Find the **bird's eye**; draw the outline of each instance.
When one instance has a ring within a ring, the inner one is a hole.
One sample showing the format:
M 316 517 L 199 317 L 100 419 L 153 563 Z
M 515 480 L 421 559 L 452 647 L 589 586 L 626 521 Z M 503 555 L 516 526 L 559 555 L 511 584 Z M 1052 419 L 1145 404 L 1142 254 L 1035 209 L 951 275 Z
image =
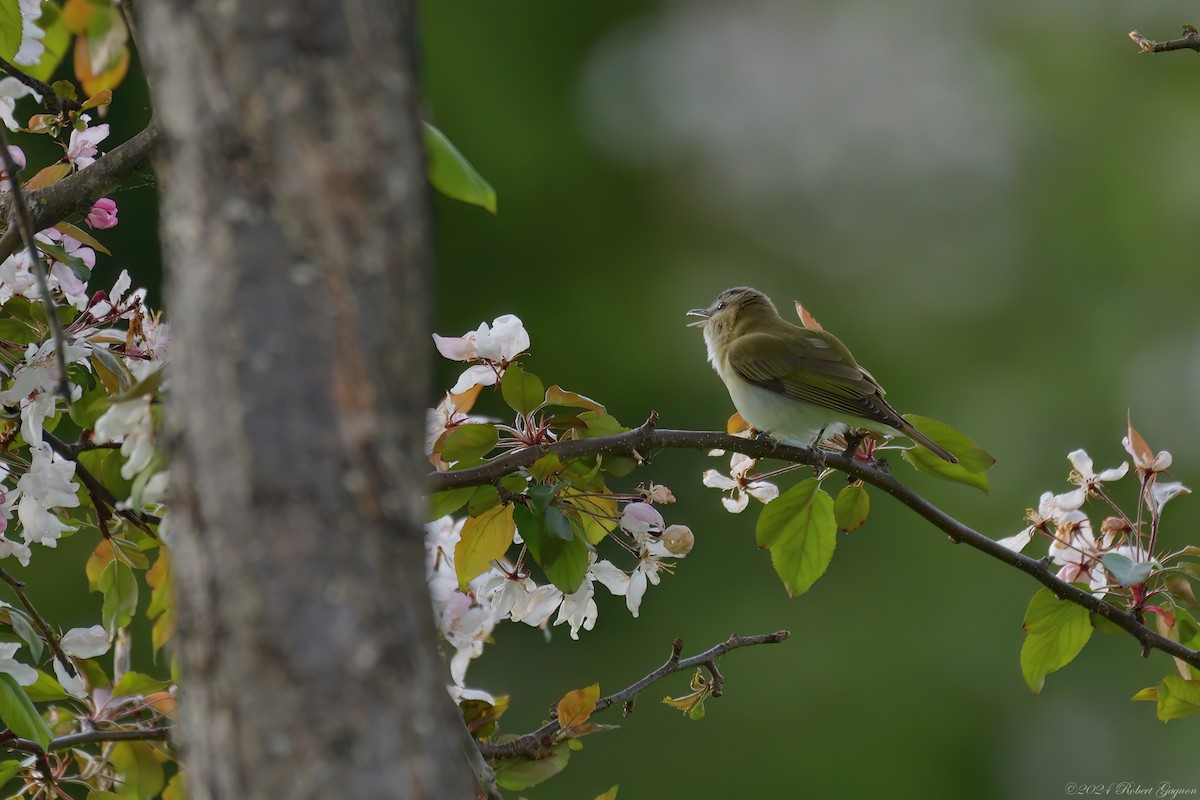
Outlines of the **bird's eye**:
M 727 304 L 723 301 L 717 304 L 716 310 L 719 311 L 723 310 Z

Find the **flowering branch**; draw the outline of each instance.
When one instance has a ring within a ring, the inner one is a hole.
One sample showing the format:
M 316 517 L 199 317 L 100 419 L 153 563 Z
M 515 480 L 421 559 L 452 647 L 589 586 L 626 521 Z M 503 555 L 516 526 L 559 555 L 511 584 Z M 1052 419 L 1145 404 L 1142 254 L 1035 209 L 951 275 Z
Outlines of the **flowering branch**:
M 1153 53 L 1187 49 L 1200 52 L 1200 32 L 1193 25 L 1185 25 L 1183 36 L 1177 39 L 1162 41 L 1155 41 L 1149 39 L 1136 30 L 1129 32 L 1128 37 L 1140 46 L 1142 52 Z
M 626 715 L 632 708 L 632 702 L 640 692 L 667 675 L 699 667 L 707 669 L 712 679 L 710 695 L 720 696 L 723 690 L 724 680 L 716 665 L 716 659 L 732 650 L 755 645 L 778 643 L 790 637 L 790 631 L 782 630 L 774 633 L 740 637 L 734 633 L 725 641 L 697 655 L 680 659 L 683 644 L 681 639 L 674 639 L 671 656 L 663 665 L 623 690 L 597 700 L 592 714 L 621 703 L 626 705 Z M 507 757 L 535 752 L 546 747 L 561 729 L 560 723 L 556 719 L 534 731 L 500 744 L 480 743 L 479 748 L 486 758 Z
M 71 399 L 65 352 L 66 343 L 61 321 L 58 317 L 54 300 L 50 292 L 48 276 L 49 269 L 42 259 L 36 245 L 35 234 L 40 228 L 34 226 L 32 217 L 17 177 L 18 167 L 9 149 L 9 142 L 4 128 L 0 125 L 0 155 L 9 181 L 11 202 L 16 219 L 15 223 L 10 219 L 9 230 L 18 230 L 28 249 L 32 263 L 32 268 L 54 341 L 57 366 L 59 371 L 58 384 L 59 393 L 69 406 Z
M 88 491 L 99 514 L 102 530 L 109 511 L 114 512 L 154 538 L 158 536 L 150 526 L 161 521 L 154 515 L 128 508 L 120 508 L 117 500 L 110 490 L 79 461 L 78 454 L 96 447 L 89 445 L 69 444 L 48 431 L 43 431 L 43 440 L 60 456 L 76 464 L 76 475 Z
M 86 211 L 99 199 L 114 191 L 139 169 L 148 166 L 150 156 L 160 140 L 160 133 L 156 122 L 151 120 L 143 130 L 119 146 L 108 152 L 88 167 L 48 186 L 28 193 L 28 198 L 34 230 L 41 230 L 54 225 L 72 215 Z M 15 252 L 20 243 L 19 229 L 10 222 L 0 240 L 0 261 Z
M 843 454 L 784 445 L 769 439 L 749 439 L 722 433 L 656 429 L 657 414 L 653 414 L 641 427 L 619 434 L 544 444 L 515 451 L 475 468 L 433 473 L 428 477 L 431 492 L 487 484 L 503 476 L 529 466 L 545 454 L 554 452 L 564 459 L 591 455 L 640 454 L 644 457 L 654 448 L 710 450 L 719 449 L 741 453 L 757 458 L 769 458 L 817 467 L 832 467 L 887 492 L 945 533 L 955 542 L 965 544 L 1028 574 L 1056 595 L 1103 617 L 1135 637 L 1142 644 L 1143 656 L 1156 649 L 1200 668 L 1200 651 L 1192 650 L 1146 627 L 1135 615 L 1060 579 L 1048 569 L 1047 561 L 1030 558 L 1010 549 L 953 518 L 892 476 L 885 466 Z

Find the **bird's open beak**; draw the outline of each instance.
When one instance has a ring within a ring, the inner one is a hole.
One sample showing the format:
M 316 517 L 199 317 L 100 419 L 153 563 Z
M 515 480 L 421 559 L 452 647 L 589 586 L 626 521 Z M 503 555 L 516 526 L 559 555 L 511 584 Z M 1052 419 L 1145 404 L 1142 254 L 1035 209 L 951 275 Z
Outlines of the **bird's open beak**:
M 686 316 L 693 316 L 700 317 L 701 319 L 688 323 L 686 327 L 702 327 L 707 321 L 710 316 L 709 310 L 701 308 L 702 309 L 693 309 L 686 312 Z

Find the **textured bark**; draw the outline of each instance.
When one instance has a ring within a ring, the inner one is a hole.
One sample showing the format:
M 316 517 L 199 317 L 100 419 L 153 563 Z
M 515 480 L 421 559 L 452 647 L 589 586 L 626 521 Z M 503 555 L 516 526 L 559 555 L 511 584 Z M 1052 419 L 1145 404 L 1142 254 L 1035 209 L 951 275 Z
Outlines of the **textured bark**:
M 183 676 L 182 737 L 192 798 L 454 798 L 471 796 L 454 711 L 443 688 L 424 576 L 422 436 L 427 395 L 429 241 L 426 188 L 412 61 L 412 4 L 374 0 L 194 2 L 160 0 L 142 4 L 138 32 L 163 138 L 158 156 L 172 332 L 173 564 L 180 611 L 176 648 Z

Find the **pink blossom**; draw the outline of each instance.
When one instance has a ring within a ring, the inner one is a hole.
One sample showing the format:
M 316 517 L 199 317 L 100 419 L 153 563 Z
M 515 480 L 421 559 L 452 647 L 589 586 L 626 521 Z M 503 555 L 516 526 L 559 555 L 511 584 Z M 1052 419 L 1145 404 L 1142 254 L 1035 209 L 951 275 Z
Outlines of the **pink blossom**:
M 620 527 L 636 537 L 643 537 L 653 531 L 660 531 L 666 526 L 661 514 L 648 503 L 636 502 L 625 506 L 620 523 Z
M 118 225 L 117 208 L 116 202 L 108 198 L 100 198 L 93 206 L 86 217 L 86 223 L 93 229 L 108 229 Z
M 109 125 L 106 123 L 82 130 L 72 130 L 67 151 L 67 157 L 79 170 L 91 165 L 99 154 L 98 149 L 98 144 L 109 136 Z

